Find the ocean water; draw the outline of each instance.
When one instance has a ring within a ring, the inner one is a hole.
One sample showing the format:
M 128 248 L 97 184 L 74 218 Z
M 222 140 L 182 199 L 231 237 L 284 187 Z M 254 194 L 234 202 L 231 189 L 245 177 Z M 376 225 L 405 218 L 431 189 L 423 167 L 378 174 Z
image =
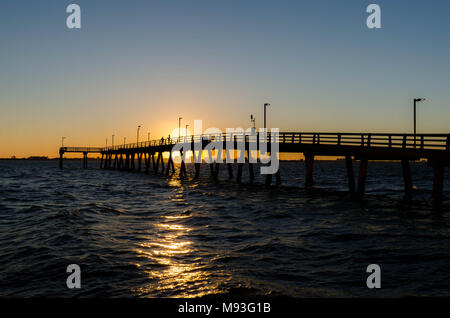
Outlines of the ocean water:
M 369 163 L 367 194 L 361 201 L 346 193 L 347 182 L 344 162 L 315 162 L 315 188 L 303 189 L 304 165 L 298 162 L 281 162 L 282 186 L 265 187 L 260 177 L 254 185 L 248 184 L 246 167 L 242 185 L 229 180 L 223 167 L 217 184 L 210 179 L 208 166 L 203 165 L 201 178 L 197 180 L 180 180 L 177 175 L 166 177 L 143 173 L 100 170 L 98 161 L 90 161 L 88 170 L 82 169 L 81 161 L 66 161 L 64 169 L 60 171 L 57 161 L 0 161 L 0 297 L 190 297 L 215 296 L 353 297 L 450 296 L 450 177 L 446 173 L 444 210 L 439 214 L 431 210 L 432 170 L 423 163 L 412 163 L 413 181 L 416 188 L 412 202 L 403 201 L 403 183 L 400 163 Z M 66 266 L 74 263 L 81 267 L 81 289 L 70 290 L 66 286 Z M 366 287 L 366 269 L 369 264 L 381 265 L 381 289 L 371 290 Z

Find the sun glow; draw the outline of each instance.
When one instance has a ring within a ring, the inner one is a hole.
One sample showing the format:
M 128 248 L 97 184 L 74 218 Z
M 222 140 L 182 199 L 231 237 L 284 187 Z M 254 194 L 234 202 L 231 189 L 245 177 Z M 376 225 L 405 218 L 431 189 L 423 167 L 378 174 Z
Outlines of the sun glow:
M 211 273 L 203 269 L 208 265 L 200 262 L 196 255 L 200 252 L 196 250 L 194 241 L 188 239 L 188 235 L 194 230 L 184 225 L 177 222 L 190 218 L 192 215 L 171 215 L 162 217 L 162 220 L 155 227 L 156 234 L 149 236 L 147 241 L 141 242 L 135 252 L 142 261 L 137 264 L 138 268 L 148 275 L 149 283 L 133 291 L 140 296 L 179 297 L 200 297 L 205 295 L 219 293 L 218 283 L 211 280 Z M 173 290 L 183 291 L 174 295 Z

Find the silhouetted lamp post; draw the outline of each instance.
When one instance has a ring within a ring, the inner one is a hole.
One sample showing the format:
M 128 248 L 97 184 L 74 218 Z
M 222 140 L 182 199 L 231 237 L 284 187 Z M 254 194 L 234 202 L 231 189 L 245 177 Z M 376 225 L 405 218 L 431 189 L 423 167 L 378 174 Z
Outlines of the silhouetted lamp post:
M 414 101 L 414 147 L 416 147 L 416 103 L 419 102 L 425 101 L 425 98 L 415 98 Z
M 126 137 L 124 137 L 124 146 L 126 143 Z
M 148 132 L 148 142 L 150 142 L 150 132 Z
M 141 126 L 140 124 L 137 128 L 137 145 L 138 147 L 139 139 L 139 133 Z
M 265 103 L 264 106 L 264 129 L 268 128 L 266 126 L 266 110 L 267 106 L 271 106 L 270 105 L 269 103 Z
M 251 114 L 250 118 L 252 123 L 253 123 L 253 128 L 256 129 L 255 122 L 255 117 Z
M 179 117 L 179 132 L 178 141 L 180 141 L 181 133 L 181 129 L 180 131 L 181 127 L 180 129 L 181 125 L 181 121 L 182 117 Z
M 112 138 L 112 147 L 114 147 L 114 139 L 115 135 L 113 133 Z
M 185 125 L 186 132 L 185 133 L 185 141 L 187 141 L 188 129 L 189 125 L 187 125 L 189 124 Z

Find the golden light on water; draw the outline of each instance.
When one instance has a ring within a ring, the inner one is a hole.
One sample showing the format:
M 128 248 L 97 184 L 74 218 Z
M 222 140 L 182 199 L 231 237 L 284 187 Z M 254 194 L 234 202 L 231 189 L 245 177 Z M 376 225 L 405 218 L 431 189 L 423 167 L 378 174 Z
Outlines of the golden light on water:
M 219 293 L 218 282 L 211 281 L 211 273 L 205 270 L 206 265 L 201 263 L 199 254 L 200 252 L 196 250 L 194 242 L 187 238 L 189 234 L 193 229 L 178 223 L 180 220 L 192 217 L 191 215 L 172 215 L 170 216 L 163 216 L 161 222 L 155 225 L 157 233 L 148 237 L 148 241 L 143 242 L 134 250 L 138 257 L 144 260 L 136 266 L 148 275 L 149 280 L 148 284 L 134 291 L 140 296 L 179 297 L 200 297 L 205 295 Z

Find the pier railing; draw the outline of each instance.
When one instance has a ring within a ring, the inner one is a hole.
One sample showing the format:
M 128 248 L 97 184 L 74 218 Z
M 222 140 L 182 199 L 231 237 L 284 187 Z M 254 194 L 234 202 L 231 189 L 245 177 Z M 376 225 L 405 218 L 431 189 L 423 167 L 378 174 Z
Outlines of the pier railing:
M 199 142 L 204 140 L 219 141 L 223 141 L 246 142 L 259 140 L 260 142 L 266 140 L 267 142 L 274 141 L 283 144 L 303 144 L 344 146 L 373 147 L 424 150 L 433 150 L 450 151 L 450 134 L 393 134 L 371 133 L 346 133 L 290 132 L 281 132 L 276 134 L 267 133 L 265 137 L 263 134 L 250 135 L 241 133 L 215 134 L 184 136 L 177 138 L 164 138 L 136 143 L 132 143 L 96 149 L 101 151 L 86 151 L 91 152 L 109 151 L 123 149 L 143 148 L 147 147 L 156 146 L 173 145 L 179 142 Z M 65 149 L 81 149 L 83 148 L 67 147 Z M 66 152 L 71 152 L 71 150 L 66 150 Z

